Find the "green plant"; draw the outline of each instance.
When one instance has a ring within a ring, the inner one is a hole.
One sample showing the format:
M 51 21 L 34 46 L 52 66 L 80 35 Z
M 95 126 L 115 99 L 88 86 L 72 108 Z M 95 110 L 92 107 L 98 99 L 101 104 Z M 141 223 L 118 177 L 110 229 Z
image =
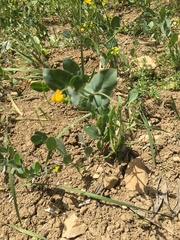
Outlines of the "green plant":
M 132 24 L 132 31 L 136 36 L 141 34 L 144 35 L 150 36 L 151 38 L 155 39 L 157 44 L 166 39 L 170 36 L 171 32 L 171 21 L 168 15 L 169 15 L 168 11 L 163 7 L 159 10 L 158 11 L 154 10 L 149 7 L 147 7 L 138 18 L 136 18 Z
M 92 124 L 86 124 L 84 127 L 85 132 L 92 138 L 98 140 L 97 146 L 99 150 L 103 151 L 104 148 L 107 143 L 110 150 L 108 156 L 120 152 L 122 147 L 124 143 L 124 125 L 122 117 L 122 109 L 124 106 L 128 106 L 138 97 L 138 92 L 135 90 L 130 91 L 127 99 L 123 105 L 120 97 L 117 101 L 111 99 L 112 90 L 116 85 L 117 82 L 116 77 L 116 70 L 112 69 L 106 69 L 99 72 L 91 76 L 83 74 L 82 70 L 77 63 L 70 59 L 67 58 L 63 60 L 63 69 L 44 69 L 43 72 L 44 79 L 48 87 L 52 89 L 56 92 L 52 99 L 54 101 L 60 102 L 63 101 L 69 101 L 75 106 L 79 109 L 89 112 L 96 121 L 96 125 Z M 34 83 L 33 88 L 31 84 L 31 86 L 35 91 L 38 83 Z M 112 105 L 109 103 L 112 102 Z
M 172 33 L 170 36 L 169 42 L 168 45 L 169 49 L 168 54 L 168 56 L 169 54 L 172 61 L 172 64 L 178 72 L 179 69 L 180 71 L 180 43 L 178 43 L 178 34 L 176 33 Z
M 149 69 L 145 66 L 138 71 L 134 71 L 131 76 L 131 81 L 134 88 L 136 88 L 140 96 L 144 96 L 145 97 L 149 96 L 150 97 L 159 98 L 158 86 L 160 81 L 160 77 L 157 74 L 153 69 Z

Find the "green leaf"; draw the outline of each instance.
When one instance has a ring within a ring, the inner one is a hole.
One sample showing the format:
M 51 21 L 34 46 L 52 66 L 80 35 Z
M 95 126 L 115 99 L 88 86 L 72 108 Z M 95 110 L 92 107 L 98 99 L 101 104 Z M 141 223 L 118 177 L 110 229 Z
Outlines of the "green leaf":
M 67 88 L 68 94 L 71 98 L 71 102 L 74 106 L 78 106 L 80 100 L 80 96 L 78 92 L 74 89 L 70 87 Z
M 22 224 L 21 221 L 21 219 L 18 206 L 16 194 L 14 180 L 13 182 L 13 177 L 11 172 L 11 168 L 9 167 L 8 166 L 8 170 L 9 180 L 10 186 L 13 199 L 13 201 L 16 213 L 18 220 L 20 223 L 21 224 Z
M 63 161 L 66 165 L 72 162 L 72 159 L 70 154 L 66 154 L 63 158 Z
M 46 83 L 41 81 L 42 82 L 39 82 L 35 81 L 37 82 L 32 82 L 30 86 L 30 88 L 38 92 L 48 92 L 50 90 L 48 86 L 47 87 Z
M 88 134 L 91 138 L 95 139 L 99 139 L 100 137 L 98 129 L 95 125 L 91 124 L 85 124 L 83 128 L 87 135 Z
M 9 226 L 18 231 L 29 236 L 39 239 L 43 240 L 47 240 L 48 239 L 43 236 L 28 230 L 21 228 L 17 227 L 13 225 L 8 224 L 8 226 Z
M 93 150 L 93 148 L 89 146 L 85 148 L 85 151 L 86 157 L 89 157 L 91 154 Z
M 21 168 L 22 166 L 21 162 L 20 164 L 15 162 L 14 160 L 10 160 L 9 162 L 8 160 L 8 165 L 9 167 L 17 169 L 17 168 Z
M 42 167 L 40 163 L 38 162 L 34 162 L 31 166 L 31 170 L 32 168 L 35 172 L 37 174 L 41 173 L 42 169 Z
M 104 196 L 92 193 L 77 189 L 78 188 L 72 188 L 65 186 L 58 186 L 58 188 L 63 189 L 67 191 L 73 192 L 81 195 L 86 196 L 90 198 L 96 199 L 102 201 L 106 202 L 120 206 L 126 206 L 126 207 L 138 210 L 148 211 L 147 209 L 141 208 L 137 206 L 131 204 L 127 202 L 121 202 L 117 200 L 112 199 L 107 197 L 104 197 Z
M 52 90 L 56 91 L 58 89 L 63 89 L 67 86 L 68 86 L 72 77 L 72 74 L 69 72 L 65 70 L 57 69 L 44 69 L 43 72 L 43 77 L 46 83 Z
M 83 87 L 85 83 L 87 83 L 89 79 L 88 75 L 77 75 L 72 77 L 70 82 L 70 86 L 74 87 L 75 90 L 78 90 Z
M 152 22 L 149 22 L 148 26 L 152 29 L 153 28 L 155 24 L 154 25 L 154 21 L 150 21 Z
M 10 148 L 9 146 L 8 151 L 11 157 L 12 156 L 13 157 L 15 153 L 14 149 L 11 147 Z
M 49 151 L 52 151 L 56 149 L 57 147 L 56 139 L 53 137 L 49 137 L 46 141 L 46 145 Z
M 0 153 L 0 165 L 2 161 L 3 163 L 5 159 L 3 155 Z
M 65 58 L 63 61 L 63 69 L 73 74 L 74 75 L 76 75 L 80 73 L 80 68 L 77 63 L 69 58 Z
M 22 158 L 20 154 L 19 153 L 15 153 L 14 158 L 13 159 L 16 164 L 21 166 L 22 162 L 21 160 Z
M 170 46 L 174 46 L 175 44 L 178 40 L 178 34 L 176 33 L 172 33 L 170 37 L 169 44 Z
M 67 152 L 65 146 L 61 140 L 57 139 L 56 140 L 56 148 L 60 153 L 63 158 L 65 155 L 67 155 Z
M 8 152 L 7 148 L 6 148 L 2 146 L 0 146 L 0 152 L 3 153 L 7 153 Z
M 66 38 L 70 38 L 71 34 L 70 30 L 66 29 L 62 31 L 62 36 L 64 36 Z
M 114 30 L 118 29 L 120 26 L 120 18 L 118 16 L 114 16 L 111 21 L 111 28 Z
M 130 104 L 131 103 L 135 100 L 136 100 L 138 96 L 138 92 L 137 89 L 133 89 L 129 92 L 126 102 L 126 104 Z
M 166 11 L 164 7 L 162 9 L 161 7 L 160 13 L 161 21 L 163 21 L 164 20 L 166 15 Z
M 31 137 L 31 141 L 36 145 L 38 145 L 44 143 L 45 143 L 46 139 L 47 139 L 47 135 L 39 131 L 36 131 L 34 135 Z
M 105 96 L 106 95 L 108 96 L 110 96 L 114 87 L 116 86 L 117 82 L 117 71 L 114 69 L 107 69 L 103 70 L 94 75 L 90 82 L 86 85 L 85 90 L 90 93 L 85 94 L 90 96 L 90 100 L 95 107 L 100 107 L 107 106 L 109 102 L 109 99 Z M 101 95 L 101 93 L 104 94 L 106 94 L 104 95 Z M 91 96 L 89 95 L 92 94 Z

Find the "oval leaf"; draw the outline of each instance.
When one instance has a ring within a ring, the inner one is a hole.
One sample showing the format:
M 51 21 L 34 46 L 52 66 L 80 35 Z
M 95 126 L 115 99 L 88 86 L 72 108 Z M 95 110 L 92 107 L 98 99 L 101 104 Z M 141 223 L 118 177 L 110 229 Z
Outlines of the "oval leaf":
M 132 102 L 137 99 L 138 95 L 138 93 L 137 89 L 133 89 L 129 92 L 128 97 L 126 101 L 126 104 L 130 104 Z
M 38 92 L 48 92 L 50 90 L 46 83 L 44 82 L 32 82 L 30 86 L 30 88 Z
M 63 61 L 63 66 L 64 70 L 68 70 L 66 71 L 73 73 L 71 74 L 75 75 L 80 73 L 80 69 L 77 63 L 69 58 L 65 58 Z
M 65 86 L 68 86 L 70 82 L 72 75 L 71 73 L 65 70 L 57 69 L 44 69 L 43 72 L 43 77 L 46 83 L 52 90 L 56 91 L 57 89 L 61 89 L 60 90 L 65 88 Z
M 68 164 L 72 162 L 72 159 L 70 154 L 66 154 L 63 158 L 63 162 L 66 164 Z
M 91 138 L 95 139 L 99 139 L 100 137 L 98 129 L 95 125 L 91 124 L 85 124 L 83 128 L 87 135 L 88 134 Z
M 46 142 L 46 145 L 49 151 L 52 151 L 56 149 L 57 148 L 56 139 L 53 137 L 49 137 Z
M 65 155 L 67 155 L 67 152 L 65 147 L 62 141 L 58 139 L 56 139 L 56 147 L 57 149 L 60 153 L 63 158 Z
M 36 145 L 37 145 L 41 144 L 45 142 L 47 138 L 47 135 L 39 131 L 36 131 L 34 135 L 31 137 L 31 141 Z
M 120 18 L 118 16 L 114 16 L 111 21 L 111 28 L 114 30 L 118 29 L 120 26 Z

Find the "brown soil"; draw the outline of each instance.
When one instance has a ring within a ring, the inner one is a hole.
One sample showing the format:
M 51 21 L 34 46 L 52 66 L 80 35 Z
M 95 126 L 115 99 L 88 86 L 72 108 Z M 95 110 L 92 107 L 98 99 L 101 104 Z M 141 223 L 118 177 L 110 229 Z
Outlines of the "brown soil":
M 127 189 L 123 180 L 124 176 L 123 170 L 127 163 L 102 160 L 102 156 L 96 148 L 96 144 L 87 137 L 82 130 L 84 122 L 92 121 L 87 119 L 74 125 L 63 135 L 62 140 L 73 157 L 73 163 L 66 166 L 56 175 L 50 174 L 42 176 L 34 182 L 45 183 L 45 186 L 27 187 L 23 186 L 24 181 L 15 178 L 16 194 L 23 228 L 33 231 L 44 236 L 49 240 L 68 239 L 64 237 L 63 232 L 65 228 L 65 220 L 74 213 L 86 226 L 85 231 L 80 235 L 71 239 L 86 240 L 112 240 L 146 239 L 153 240 L 161 239 L 173 240 L 180 239 L 180 213 L 173 215 L 168 206 L 173 209 L 176 204 L 180 204 L 180 183 L 179 179 L 180 147 L 180 125 L 170 104 L 170 96 L 174 98 L 178 109 L 180 112 L 180 92 L 166 91 L 161 91 L 158 102 L 151 99 L 145 100 L 145 114 L 151 124 L 159 127 L 165 131 L 154 130 L 153 134 L 157 145 L 156 166 L 153 166 L 147 131 L 142 128 L 137 129 L 132 138 L 135 143 L 131 147 L 133 152 L 138 153 L 149 172 L 148 183 L 143 193 Z M 27 88 L 17 97 L 12 97 L 19 110 L 24 114 L 21 118 L 6 96 L 1 104 L 3 111 L 0 119 L 5 122 L 5 117 L 8 116 L 8 129 L 12 144 L 17 151 L 23 154 L 24 165 L 29 166 L 36 161 L 45 164 L 47 150 L 43 145 L 35 149 L 30 139 L 36 130 L 44 132 L 49 136 L 55 136 L 71 122 L 84 114 L 68 104 L 48 104 L 44 96 Z M 157 203 L 156 186 L 160 179 L 164 179 L 167 185 L 169 205 L 164 200 L 157 215 L 153 219 L 151 214 L 146 218 L 140 217 L 140 213 L 135 212 L 130 209 L 94 200 L 87 205 L 81 207 L 77 206 L 85 199 L 81 196 L 59 189 L 59 184 L 88 191 L 93 192 L 106 175 L 111 176 L 117 176 L 118 180 L 115 186 L 109 189 L 103 188 L 99 194 L 121 201 L 130 203 L 148 210 L 153 210 L 153 206 Z M 6 173 L 1 173 L 0 196 L 0 228 L 0 240 L 21 240 L 29 239 L 31 238 L 10 228 L 7 224 L 19 226 L 7 179 Z M 70 57 L 79 62 L 79 51 L 75 49 L 64 48 L 63 53 L 53 49 L 50 58 L 51 66 L 60 68 L 63 57 Z M 99 59 L 87 49 L 84 56 L 88 59 L 85 68 L 88 73 L 99 66 Z M 93 153 L 89 158 L 85 157 L 82 143 L 77 139 L 80 134 L 84 136 L 86 143 L 93 147 Z M 62 159 L 58 154 L 54 154 L 47 167 L 56 166 Z M 83 176 L 76 170 L 73 164 L 82 162 L 84 166 L 83 170 L 87 171 Z M 118 95 L 120 90 L 124 94 L 128 93 L 125 87 L 120 88 L 119 83 L 114 95 Z M 5 123 L 1 127 L 1 143 L 3 142 Z M 49 208 L 53 209 L 54 214 L 47 212 Z M 124 37 L 120 36 L 120 43 Z M 51 92 L 47 96 L 50 100 Z

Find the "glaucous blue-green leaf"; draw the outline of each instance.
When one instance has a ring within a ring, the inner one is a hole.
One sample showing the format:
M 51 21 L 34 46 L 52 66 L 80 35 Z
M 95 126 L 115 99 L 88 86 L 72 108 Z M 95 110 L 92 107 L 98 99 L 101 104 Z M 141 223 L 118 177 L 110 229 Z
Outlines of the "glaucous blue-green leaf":
M 95 139 L 99 139 L 100 137 L 98 128 L 94 125 L 92 124 L 85 124 L 83 128 L 87 135 L 88 134 L 91 138 Z
M 70 96 L 70 100 L 71 102 L 74 106 L 78 106 L 80 100 L 80 96 L 78 92 L 74 89 L 70 87 L 67 88 L 68 94 Z
M 52 90 L 56 91 L 58 89 L 63 89 L 67 86 L 68 86 L 73 75 L 68 71 L 60 69 L 44 69 L 43 72 L 43 77 L 46 83 Z
M 85 86 L 85 90 L 88 97 L 88 95 L 90 96 L 90 100 L 94 106 L 98 107 L 107 105 L 109 103 L 109 99 L 105 96 L 103 95 L 99 95 L 102 93 L 106 95 L 111 96 L 112 91 L 115 86 L 116 86 L 117 82 L 117 71 L 114 69 L 106 69 L 104 70 L 103 70 L 94 75 L 90 82 Z
M 64 60 L 63 58 L 63 69 L 73 74 L 74 75 L 80 74 L 80 68 L 76 62 L 69 58 L 65 58 Z
M 87 75 L 76 75 L 72 77 L 70 82 L 70 86 L 74 88 L 75 90 L 79 90 L 81 88 L 86 84 L 84 83 L 87 83 L 89 79 L 89 76 Z

